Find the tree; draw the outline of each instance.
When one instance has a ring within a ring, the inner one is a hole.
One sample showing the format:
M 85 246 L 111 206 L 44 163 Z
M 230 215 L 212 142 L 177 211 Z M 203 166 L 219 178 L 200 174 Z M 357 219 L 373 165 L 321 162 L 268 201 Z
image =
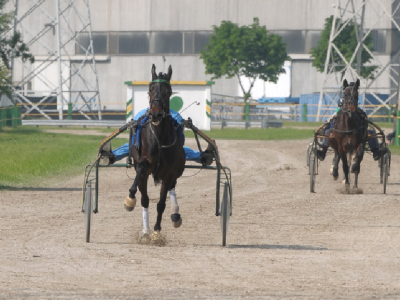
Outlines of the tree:
M 34 62 L 34 57 L 29 51 L 29 49 L 26 45 L 21 38 L 21 34 L 17 31 L 12 33 L 13 25 L 14 12 L 4 13 L 5 6 L 8 0 L 0 0 L 0 93 L 8 96 L 12 101 L 12 93 L 11 70 L 11 62 L 13 57 L 20 57 L 24 62 L 28 60 L 32 63 Z
M 337 19 L 338 24 L 341 24 L 338 30 L 342 30 L 334 40 L 334 43 L 345 58 L 349 62 L 355 51 L 358 43 L 357 40 L 356 30 L 360 32 L 360 26 L 352 20 L 344 27 L 345 24 L 341 23 L 341 19 Z M 324 69 L 333 20 L 333 16 L 325 19 L 324 29 L 322 32 L 320 40 L 317 47 L 312 48 L 311 53 L 311 57 L 314 59 L 312 64 L 320 73 L 324 72 Z M 362 48 L 361 55 L 361 61 L 360 76 L 364 78 L 373 78 L 374 73 L 377 68 L 376 66 L 364 66 L 371 61 L 372 57 L 367 51 L 366 49 Z M 331 56 L 329 62 L 330 65 L 335 63 L 334 72 L 342 72 L 342 78 L 344 74 L 343 70 L 345 63 L 337 52 L 332 49 Z M 364 40 L 363 43 L 372 53 L 373 50 L 373 38 L 370 33 Z M 357 69 L 357 61 L 355 58 L 351 65 L 355 69 Z
M 214 32 L 204 51 L 201 51 L 201 57 L 206 67 L 206 74 L 213 74 L 212 80 L 225 76 L 228 78 L 237 77 L 244 96 L 244 100 L 246 104 L 246 121 L 248 121 L 248 100 L 255 81 L 257 78 L 275 83 L 277 82 L 279 74 L 285 73 L 283 66 L 285 61 L 290 59 L 286 51 L 286 46 L 280 37 L 267 31 L 265 26 L 260 26 L 258 18 L 254 18 L 253 23 L 249 26 L 240 26 L 229 21 L 222 21 L 220 26 L 213 26 Z M 250 79 L 250 87 L 246 91 L 241 80 L 241 75 Z

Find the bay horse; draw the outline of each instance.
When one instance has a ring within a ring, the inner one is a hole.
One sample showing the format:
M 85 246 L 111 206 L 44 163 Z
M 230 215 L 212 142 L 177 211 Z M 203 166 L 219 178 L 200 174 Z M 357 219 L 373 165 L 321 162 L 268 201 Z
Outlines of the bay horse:
M 179 207 L 176 199 L 175 188 L 178 178 L 183 174 L 186 160 L 183 145 L 184 141 L 172 119 L 170 112 L 170 97 L 172 93 L 170 82 L 172 74 L 172 69 L 170 65 L 167 74 L 161 72 L 157 75 L 154 63 L 151 70 L 152 80 L 149 84 L 149 108 L 146 113 L 147 120 L 143 123 L 140 135 L 140 151 L 133 151 L 134 162 L 134 166 L 136 170 L 136 176 L 127 196 L 124 201 L 125 210 L 132 211 L 137 203 L 135 197 L 138 187 L 141 194 L 141 201 L 143 220 L 143 235 L 149 235 L 150 231 L 148 210 L 149 204 L 149 199 L 147 191 L 148 177 L 152 174 L 156 185 L 161 182 L 160 198 L 157 204 L 157 217 L 154 229 L 155 232 L 161 232 L 161 226 L 162 216 L 166 206 L 166 199 L 168 192 L 171 200 L 171 217 L 174 227 L 179 227 L 182 223 L 182 219 L 179 213 Z
M 358 89 L 360 85 L 360 81 L 358 78 L 354 85 L 354 83 L 348 84 L 346 78 L 343 82 L 344 103 L 337 115 L 335 125 L 329 135 L 329 145 L 334 149 L 335 153 L 333 172 L 333 176 L 336 180 L 338 176 L 338 165 L 340 158 L 342 161 L 343 170 L 345 177 L 346 188 L 348 188 L 350 184 L 349 179 L 349 168 L 351 167 L 351 172 L 355 174 L 354 188 L 358 188 L 358 175 L 360 172 L 360 165 L 363 157 L 368 135 L 367 131 L 368 125 L 365 119 L 360 115 L 358 107 Z M 355 160 L 353 164 L 351 165 L 351 159 L 354 154 Z

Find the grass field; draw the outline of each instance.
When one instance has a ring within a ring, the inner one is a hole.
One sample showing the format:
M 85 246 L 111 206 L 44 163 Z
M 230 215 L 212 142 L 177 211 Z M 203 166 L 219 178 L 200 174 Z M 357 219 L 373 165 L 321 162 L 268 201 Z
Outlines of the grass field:
M 0 189 L 6 189 L 10 187 L 46 186 L 52 178 L 62 179 L 77 175 L 84 170 L 84 166 L 94 161 L 96 157 L 98 147 L 102 140 L 100 136 L 60 134 L 43 132 L 44 129 L 69 129 L 71 128 L 47 127 L 34 127 L 23 126 L 16 128 L 4 128 L 0 130 Z M 292 124 L 285 124 L 285 128 L 271 128 L 267 129 L 251 128 L 247 130 L 227 128 L 223 129 L 214 129 L 205 133 L 213 139 L 250 140 L 276 140 L 313 139 L 313 129 L 299 129 L 298 124 L 308 124 L 304 127 L 316 128 L 322 123 L 294 123 L 291 129 Z M 117 128 L 86 128 L 88 129 L 111 134 Z M 125 143 L 126 139 L 114 139 L 112 143 L 114 149 Z M 393 155 L 400 155 L 400 147 L 394 146 L 389 146 Z M 191 131 L 185 131 L 185 136 L 189 138 L 194 136 Z M 74 129 L 84 130 L 83 128 L 75 127 Z

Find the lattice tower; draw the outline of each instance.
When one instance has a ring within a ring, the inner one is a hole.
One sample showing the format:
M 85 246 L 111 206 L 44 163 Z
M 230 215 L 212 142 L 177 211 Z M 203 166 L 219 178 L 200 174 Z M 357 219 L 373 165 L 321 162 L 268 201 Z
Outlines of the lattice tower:
M 400 27 L 400 0 L 361 0 L 357 1 L 353 0 L 337 0 L 329 42 L 323 76 L 323 82 L 321 87 L 316 120 L 318 121 L 331 116 L 329 115 L 336 106 L 337 100 L 341 95 L 341 90 L 342 80 L 346 78 L 349 82 L 354 81 L 358 78 L 361 82 L 360 93 L 363 100 L 362 106 L 367 106 L 372 103 L 365 97 L 367 93 L 371 94 L 381 104 L 368 111 L 369 116 L 373 115 L 378 111 L 380 107 L 385 107 L 389 109 L 389 105 L 397 102 L 397 94 L 399 83 L 399 59 L 400 49 L 399 45 Z M 382 25 L 382 21 L 390 20 L 391 30 L 386 38 L 386 43 L 390 51 L 388 60 L 381 57 L 367 48 L 363 42 L 368 35 L 375 29 L 378 24 Z M 358 42 L 351 59 L 347 61 L 341 51 L 336 39 L 345 26 L 349 25 L 351 20 L 360 25 L 358 33 L 356 30 L 357 42 Z M 377 66 L 377 71 L 373 78 L 369 78 L 365 79 L 360 76 L 361 60 L 361 49 L 363 48 L 372 56 L 371 65 Z M 343 65 L 332 63 L 327 59 L 336 53 L 345 61 Z M 366 26 L 366 15 L 368 15 L 368 29 Z M 389 94 L 387 100 L 381 96 Z M 340 70 L 337 71 L 338 66 Z
M 22 1 L 14 0 L 8 2 L 8 9 L 15 10 L 14 31 L 17 30 L 22 34 L 23 40 L 29 47 L 36 60 L 34 64 L 27 62 L 23 64 L 19 58 L 13 59 L 12 66 L 12 79 L 16 98 L 23 107 L 22 112 L 22 117 L 28 114 L 35 115 L 49 119 L 64 119 L 69 106 L 79 116 L 73 118 L 96 119 L 101 119 L 101 106 L 98 81 L 93 46 L 90 11 L 88 0 L 34 0 Z

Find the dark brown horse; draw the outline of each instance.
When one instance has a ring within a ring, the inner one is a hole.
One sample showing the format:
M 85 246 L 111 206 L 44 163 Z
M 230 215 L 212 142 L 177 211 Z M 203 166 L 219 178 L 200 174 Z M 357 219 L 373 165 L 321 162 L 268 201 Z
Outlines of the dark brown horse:
M 334 127 L 329 135 L 329 141 L 331 148 L 333 148 L 335 152 L 335 158 L 333 170 L 333 176 L 336 180 L 338 176 L 338 167 L 339 159 L 342 159 L 343 170 L 345 177 L 345 183 L 348 188 L 350 184 L 349 179 L 349 168 L 351 167 L 351 172 L 355 174 L 354 188 L 357 188 L 358 180 L 358 175 L 360 171 L 360 165 L 363 158 L 365 147 L 367 140 L 367 122 L 362 116 L 358 107 L 358 89 L 360 85 L 359 78 L 356 82 L 349 85 L 346 78 L 343 83 L 344 104 L 338 113 Z M 355 160 L 352 166 L 351 165 L 351 158 L 354 154 Z
M 138 187 L 141 193 L 141 201 L 143 216 L 143 236 L 150 233 L 148 213 L 149 199 L 147 192 L 148 176 L 152 174 L 156 185 L 161 181 L 160 199 L 157 205 L 157 219 L 154 227 L 154 231 L 161 231 L 161 227 L 162 215 L 166 206 L 166 199 L 168 191 L 170 196 L 172 213 L 171 217 L 174 227 L 179 227 L 182 221 L 179 211 L 179 207 L 176 201 L 175 188 L 178 179 L 183 173 L 185 164 L 185 155 L 183 147 L 183 140 L 172 120 L 169 107 L 169 102 L 172 91 L 170 83 L 172 72 L 171 66 L 169 66 L 167 75 L 160 72 L 157 76 L 154 63 L 151 70 L 152 81 L 149 85 L 149 109 L 146 114 L 148 120 L 143 124 L 140 137 L 141 143 L 141 147 L 140 152 L 134 152 L 134 164 L 136 171 L 136 176 L 133 184 L 129 191 L 129 196 L 125 197 L 124 206 L 128 211 L 132 211 L 136 204 L 136 200 L 135 196 Z

